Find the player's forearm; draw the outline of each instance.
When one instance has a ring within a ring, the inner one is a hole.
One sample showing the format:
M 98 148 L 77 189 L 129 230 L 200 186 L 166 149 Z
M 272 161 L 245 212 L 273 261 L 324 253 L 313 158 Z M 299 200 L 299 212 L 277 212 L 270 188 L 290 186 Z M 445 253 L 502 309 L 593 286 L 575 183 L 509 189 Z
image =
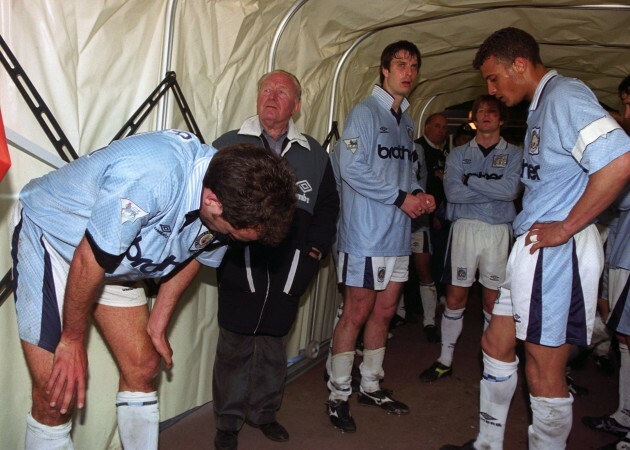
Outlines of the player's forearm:
M 608 164 L 590 177 L 584 193 L 564 221 L 563 227 L 569 235 L 574 235 L 589 224 L 605 209 L 616 199 L 622 190 L 630 180 L 630 153 L 626 153 Z
M 155 303 L 152 309 L 149 321 L 149 328 L 150 332 L 164 332 L 176 306 L 183 293 L 190 284 L 198 272 L 201 265 L 198 261 L 193 259 L 173 275 L 161 283 L 156 299 Z
M 98 263 L 85 237 L 76 249 L 70 266 L 64 301 L 63 314 L 63 329 L 62 338 L 77 341 L 83 342 L 88 324 L 88 318 L 94 303 L 95 298 L 102 285 L 105 271 Z

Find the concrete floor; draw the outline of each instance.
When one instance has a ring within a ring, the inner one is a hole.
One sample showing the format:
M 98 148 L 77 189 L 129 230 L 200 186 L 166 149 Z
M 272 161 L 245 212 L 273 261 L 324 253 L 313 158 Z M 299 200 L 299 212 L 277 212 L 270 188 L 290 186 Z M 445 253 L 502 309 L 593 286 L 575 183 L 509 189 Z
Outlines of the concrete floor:
M 325 411 L 327 392 L 323 379 L 324 361 L 320 361 L 306 373 L 287 385 L 282 408 L 278 414 L 278 421 L 286 427 L 291 436 L 287 443 L 275 443 L 265 438 L 260 431 L 245 425 L 239 434 L 239 448 L 243 450 L 336 449 L 350 450 L 359 449 L 437 449 L 445 443 L 461 444 L 476 436 L 478 423 L 478 407 L 479 381 L 482 369 L 479 344 L 482 324 L 479 302 L 474 300 L 467 310 L 463 332 L 455 352 L 452 377 L 430 384 L 420 382 L 417 376 L 439 356 L 439 344 L 430 344 L 425 340 L 420 324 L 407 324 L 393 330 L 394 336 L 389 340 L 384 366 L 386 376 L 382 386 L 394 390 L 394 397 L 408 404 L 411 411 L 409 415 L 401 416 L 389 415 L 377 408 L 365 407 L 358 404 L 354 395 L 351 399 L 351 411 L 357 424 L 357 432 L 344 434 L 331 425 Z M 595 368 L 593 359 L 589 358 L 585 367 L 571 374 L 577 383 L 588 388 L 591 392 L 586 396 L 574 399 L 574 423 L 567 449 L 596 449 L 617 439 L 613 436 L 588 430 L 579 422 L 583 415 L 600 415 L 613 412 L 617 404 L 617 377 L 601 374 Z M 162 431 L 160 435 L 160 450 L 212 449 L 215 430 L 211 403 L 202 406 L 182 420 Z M 526 449 L 529 419 L 528 396 L 521 367 L 518 387 L 510 412 L 506 434 L 505 449 Z

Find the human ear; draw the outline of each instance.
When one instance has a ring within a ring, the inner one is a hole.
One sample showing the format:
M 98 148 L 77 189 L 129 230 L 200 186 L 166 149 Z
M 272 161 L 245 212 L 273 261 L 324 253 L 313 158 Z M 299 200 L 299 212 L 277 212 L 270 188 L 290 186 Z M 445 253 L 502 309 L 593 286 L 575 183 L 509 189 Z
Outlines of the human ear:
M 209 188 L 204 188 L 202 195 L 202 204 L 208 208 L 214 213 L 219 215 L 222 214 L 222 204 L 219 200 L 215 193 Z
M 520 74 L 524 73 L 527 68 L 529 65 L 529 61 L 525 58 L 521 57 L 517 57 L 513 62 L 511 67 L 516 73 Z

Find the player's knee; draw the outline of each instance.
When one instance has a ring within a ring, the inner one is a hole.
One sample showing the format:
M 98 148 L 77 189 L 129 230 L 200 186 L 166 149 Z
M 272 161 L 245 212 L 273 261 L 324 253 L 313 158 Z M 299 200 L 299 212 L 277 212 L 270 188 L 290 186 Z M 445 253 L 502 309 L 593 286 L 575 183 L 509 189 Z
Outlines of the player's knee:
M 121 371 L 121 376 L 123 383 L 124 389 L 138 390 L 149 389 L 154 385 L 154 381 L 159 372 L 160 366 L 160 356 L 155 352 L 147 352 L 134 361 L 133 365 L 130 366 Z
M 57 426 L 68 422 L 72 417 L 74 409 L 73 406 L 69 408 L 68 412 L 62 415 L 58 409 L 52 408 L 50 406 L 50 400 L 44 389 L 32 389 L 32 401 L 31 414 L 36 421 L 42 424 L 50 426 Z
M 482 336 L 481 345 L 484 352 L 489 356 L 495 359 L 508 362 L 515 360 L 515 339 L 511 339 L 498 333 L 497 330 L 492 328 L 492 321 L 496 318 L 493 316 L 489 326 Z
M 340 319 L 339 324 L 344 328 L 349 328 L 355 330 L 360 330 L 363 326 L 367 320 L 368 315 L 363 311 L 359 309 L 355 309 L 351 310 L 344 310 L 344 313 Z

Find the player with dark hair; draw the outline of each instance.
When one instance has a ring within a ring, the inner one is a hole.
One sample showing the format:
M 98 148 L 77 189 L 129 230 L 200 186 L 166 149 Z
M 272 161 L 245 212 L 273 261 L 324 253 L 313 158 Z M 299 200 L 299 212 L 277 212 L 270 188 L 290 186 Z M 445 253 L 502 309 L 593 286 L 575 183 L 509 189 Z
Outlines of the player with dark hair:
M 478 437 L 461 448 L 502 449 L 507 414 L 516 386 L 518 362 L 515 352 L 516 339 L 524 341 L 526 367 L 533 421 L 528 430 L 530 449 L 564 449 L 572 424 L 572 398 L 567 387 L 565 369 L 572 345 L 587 345 L 590 341 L 595 314 L 599 278 L 603 267 L 603 252 L 599 234 L 592 222 L 619 194 L 630 178 L 630 139 L 617 123 L 600 105 L 592 91 L 578 80 L 564 77 L 542 65 L 536 40 L 525 31 L 515 28 L 504 28 L 490 35 L 480 47 L 472 65 L 481 71 L 489 92 L 510 107 L 526 100 L 530 102 L 524 146 L 521 179 L 524 186 L 523 209 L 514 220 L 513 227 L 517 238 L 508 260 L 506 276 L 493 310 L 491 322 L 482 339 L 484 369 L 480 387 L 480 427 Z M 445 445 L 444 449 L 459 448 Z
M 113 143 L 27 184 L 20 194 L 12 222 L 13 285 L 20 339 L 32 379 L 32 410 L 28 413 L 25 449 L 72 448 L 70 435 L 73 408 L 84 408 L 87 373 L 85 338 L 91 312 L 120 369 L 120 380 L 116 403 L 120 439 L 126 449 L 157 449 L 159 413 L 155 380 L 162 357 L 169 368 L 173 353 L 165 333 L 177 301 L 202 265 L 219 266 L 229 239 L 248 241 L 258 239 L 274 245 L 287 233 L 295 204 L 295 180 L 286 162 L 262 148 L 239 146 L 217 151 L 187 132 L 171 130 L 132 136 Z M 132 282 L 148 278 L 162 278 L 156 300 L 150 313 L 144 291 Z
M 410 106 L 407 98 L 413 87 L 420 67 L 420 54 L 414 43 L 399 41 L 386 47 L 381 58 L 380 74 L 381 84 L 373 88 L 372 95 L 355 106 L 346 120 L 341 138 L 338 142 L 333 160 L 338 163 L 337 182 L 341 187 L 341 215 L 338 227 L 338 248 L 339 252 L 338 281 L 344 285 L 344 302 L 342 314 L 333 332 L 331 371 L 327 384 L 329 391 L 328 414 L 333 425 L 347 432 L 355 431 L 356 425 L 350 413 L 348 399 L 352 392 L 351 379 L 357 336 L 365 324 L 363 338 L 364 346 L 360 389 L 357 399 L 363 404 L 379 407 L 393 414 L 406 414 L 409 410 L 405 404 L 393 399 L 391 392 L 380 387 L 388 328 L 404 283 L 408 276 L 408 263 L 411 250 L 411 219 L 435 209 L 433 197 L 422 192 L 415 176 L 414 124 L 405 111 Z

